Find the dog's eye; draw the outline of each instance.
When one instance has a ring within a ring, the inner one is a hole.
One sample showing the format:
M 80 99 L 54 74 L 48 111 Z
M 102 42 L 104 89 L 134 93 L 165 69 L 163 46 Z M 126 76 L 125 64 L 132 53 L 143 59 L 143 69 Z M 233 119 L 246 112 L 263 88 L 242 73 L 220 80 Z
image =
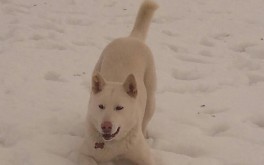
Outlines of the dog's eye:
M 118 111 L 123 109 L 125 107 L 121 106 L 116 106 L 118 107 L 114 107 L 116 108 L 114 109 Z
M 105 106 L 101 104 L 97 106 L 101 109 L 105 109 Z

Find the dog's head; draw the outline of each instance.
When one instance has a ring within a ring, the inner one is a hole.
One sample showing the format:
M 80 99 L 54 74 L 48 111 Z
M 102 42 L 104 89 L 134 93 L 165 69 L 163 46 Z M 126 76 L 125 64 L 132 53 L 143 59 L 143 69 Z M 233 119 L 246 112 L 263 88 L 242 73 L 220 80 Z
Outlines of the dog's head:
M 114 139 L 119 140 L 126 136 L 136 125 L 139 121 L 138 120 L 138 112 L 136 111 L 137 103 L 137 96 L 138 94 L 136 80 L 133 74 L 128 75 L 126 79 L 122 83 L 116 82 L 109 82 L 105 81 L 103 77 L 97 72 L 92 78 L 92 90 L 89 104 L 88 117 L 89 121 L 92 125 L 99 133 L 105 141 L 109 141 Z

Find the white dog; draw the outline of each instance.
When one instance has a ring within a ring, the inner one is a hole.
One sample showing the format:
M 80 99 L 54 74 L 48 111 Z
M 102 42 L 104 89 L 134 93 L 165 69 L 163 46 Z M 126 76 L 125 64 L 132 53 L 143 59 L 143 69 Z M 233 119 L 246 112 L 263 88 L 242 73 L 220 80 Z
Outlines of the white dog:
M 87 134 L 83 145 L 81 149 L 81 155 L 80 157 L 81 165 L 95 165 L 101 162 L 105 162 L 117 159 L 127 159 L 139 165 L 153 165 L 154 161 L 150 153 L 150 149 L 145 139 L 147 135 L 146 127 L 154 112 L 155 103 L 156 73 L 153 58 L 150 50 L 144 43 L 151 20 L 154 13 L 158 6 L 149 0 L 143 2 L 138 13 L 134 27 L 129 37 L 121 38 L 112 41 L 103 51 L 95 67 L 92 79 L 92 88 L 87 117 Z

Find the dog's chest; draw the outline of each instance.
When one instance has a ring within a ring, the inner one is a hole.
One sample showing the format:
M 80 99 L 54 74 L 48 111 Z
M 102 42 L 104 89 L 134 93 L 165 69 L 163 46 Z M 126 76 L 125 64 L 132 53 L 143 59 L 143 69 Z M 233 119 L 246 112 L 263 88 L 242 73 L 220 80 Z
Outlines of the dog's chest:
M 124 153 L 124 147 L 123 147 L 119 144 L 112 144 L 101 142 L 95 142 L 92 151 L 93 149 L 93 156 L 97 161 L 101 162 L 110 161 L 117 158 L 123 153 Z

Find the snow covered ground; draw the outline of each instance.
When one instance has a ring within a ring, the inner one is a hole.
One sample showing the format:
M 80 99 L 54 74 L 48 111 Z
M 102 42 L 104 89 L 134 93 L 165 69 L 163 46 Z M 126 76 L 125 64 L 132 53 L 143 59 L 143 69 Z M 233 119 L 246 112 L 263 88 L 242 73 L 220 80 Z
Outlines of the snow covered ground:
M 149 141 L 158 165 L 264 165 L 264 9 L 264 0 L 258 0 L 157 0 L 160 6 L 155 16 L 147 41 L 155 56 L 158 76 L 157 109 L 149 128 L 151 139 Z M 7 0 L 0 0 L 0 165 L 76 165 L 76 152 L 83 139 L 84 118 L 88 105 L 91 72 L 102 50 L 109 42 L 115 38 L 129 35 L 141 0 Z

